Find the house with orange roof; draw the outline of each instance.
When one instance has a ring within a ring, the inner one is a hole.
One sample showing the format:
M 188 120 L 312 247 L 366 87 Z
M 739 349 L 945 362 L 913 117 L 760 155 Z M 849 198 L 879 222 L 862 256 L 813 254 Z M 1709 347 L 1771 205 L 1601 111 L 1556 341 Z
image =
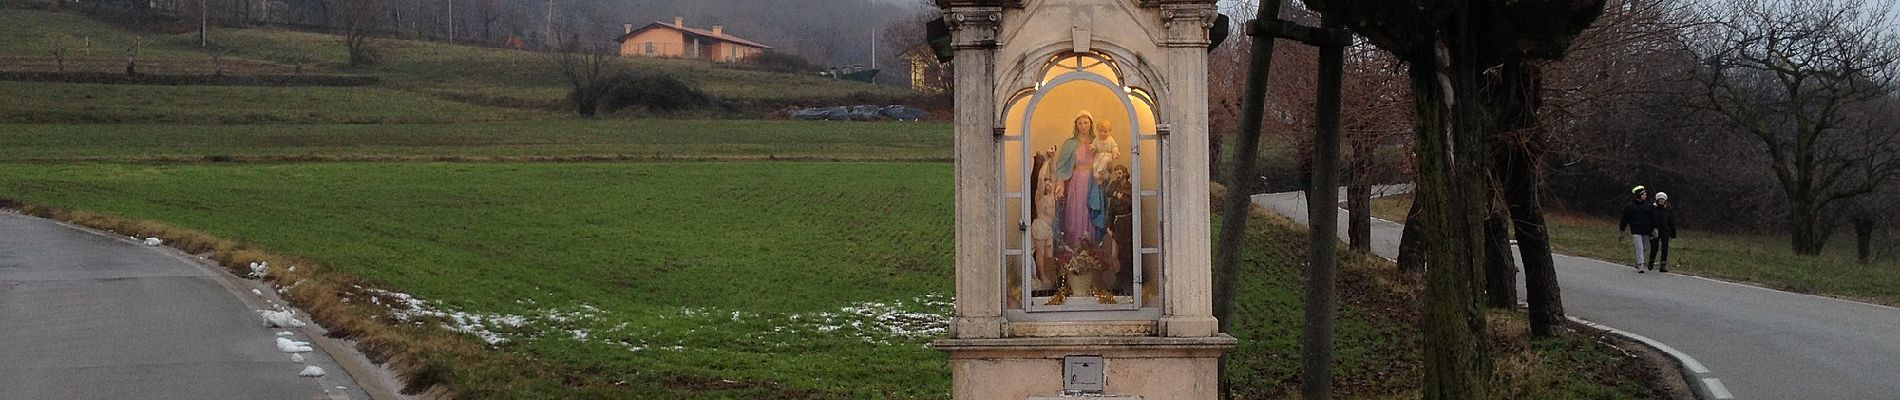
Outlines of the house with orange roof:
M 759 54 L 772 47 L 725 33 L 722 26 L 712 26 L 710 30 L 686 27 L 682 17 L 676 17 L 672 23 L 654 22 L 636 30 L 633 24 L 626 24 L 623 35 L 616 39 L 620 46 L 619 54 L 625 56 L 665 57 L 703 59 L 714 62 L 736 62 Z

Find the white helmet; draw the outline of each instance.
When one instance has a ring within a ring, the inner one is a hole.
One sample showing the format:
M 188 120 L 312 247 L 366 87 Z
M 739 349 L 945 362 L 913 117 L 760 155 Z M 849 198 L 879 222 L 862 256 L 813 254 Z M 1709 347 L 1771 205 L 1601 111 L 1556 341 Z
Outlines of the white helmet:
M 1668 195 L 1664 192 L 1659 192 L 1655 195 L 1656 200 L 1661 200 L 1665 201 L 1668 200 Z

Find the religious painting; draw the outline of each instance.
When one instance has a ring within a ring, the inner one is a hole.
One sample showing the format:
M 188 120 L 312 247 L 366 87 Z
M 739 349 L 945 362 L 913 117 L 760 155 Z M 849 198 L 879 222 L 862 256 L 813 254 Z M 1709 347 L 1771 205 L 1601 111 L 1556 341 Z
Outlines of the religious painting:
M 1004 152 L 1007 187 L 1006 214 L 1017 217 L 1019 233 L 1007 237 L 1018 250 L 1011 253 L 1010 307 L 1037 311 L 1092 309 L 1129 309 L 1152 305 L 1158 249 L 1158 219 L 1154 121 L 1149 99 L 1121 83 L 1110 59 L 1096 54 L 1070 54 L 1052 59 L 1037 88 L 1024 91 L 1010 106 Z

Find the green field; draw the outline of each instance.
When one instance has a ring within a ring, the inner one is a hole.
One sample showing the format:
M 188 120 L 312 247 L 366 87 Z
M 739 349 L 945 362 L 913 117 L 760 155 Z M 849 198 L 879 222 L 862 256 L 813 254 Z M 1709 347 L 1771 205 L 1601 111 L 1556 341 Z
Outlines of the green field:
M 535 120 L 441 124 L 286 124 L 248 125 L 22 124 L 0 126 L 0 160 L 45 162 L 83 160 L 137 161 L 266 160 L 498 159 L 507 160 L 568 159 L 689 159 L 712 158 L 852 160 L 948 160 L 951 128 L 943 123 L 877 123 L 735 120 L 603 120 L 547 119 Z
M 550 112 L 490 107 L 443 100 L 413 93 L 377 87 L 266 87 L 113 85 L 0 81 L 0 91 L 9 94 L 0 103 L 0 123 L 16 124 L 35 123 L 242 124 L 408 124 L 491 121 L 553 116 Z
M 415 295 L 442 309 L 498 319 L 525 315 L 527 325 L 492 329 L 502 352 L 548 363 L 550 376 L 506 381 L 456 380 L 456 376 L 482 376 L 480 368 L 526 368 L 519 366 L 469 366 L 448 378 L 454 388 L 499 397 L 534 397 L 565 390 L 641 398 L 640 389 L 679 396 L 797 397 L 786 393 L 812 393 L 821 398 L 941 398 L 949 391 L 943 356 L 923 346 L 947 317 L 950 285 L 950 167 L 941 163 L 697 162 L 691 163 L 368 163 L 218 164 L 0 164 L 0 198 L 163 222 L 335 267 L 375 286 Z M 1244 393 L 1278 396 L 1296 388 L 1300 272 L 1287 267 L 1304 254 L 1304 232 L 1279 217 L 1262 216 L 1253 221 L 1238 336 L 1244 339 L 1234 373 Z M 1406 297 L 1379 289 L 1375 277 L 1390 265 L 1356 258 L 1349 269 L 1339 331 L 1342 394 L 1378 397 L 1417 390 L 1416 325 Z M 771 383 L 763 387 L 676 387 L 674 377 Z M 616 380 L 638 383 L 618 390 L 599 386 Z
M 1851 237 L 1837 236 L 1819 257 L 1793 255 L 1786 235 L 1722 233 L 1683 228 L 1671 243 L 1671 271 L 1728 280 L 1746 282 L 1788 291 L 1828 295 L 1882 304 L 1900 306 L 1900 260 L 1881 259 L 1869 264 L 1857 262 Z M 1550 215 L 1549 219 L 1553 251 L 1625 264 L 1631 263 L 1632 253 L 1628 236 L 1617 232 L 1616 221 L 1571 215 Z M 1396 196 L 1374 200 L 1375 216 L 1402 221 L 1410 200 L 1409 196 Z

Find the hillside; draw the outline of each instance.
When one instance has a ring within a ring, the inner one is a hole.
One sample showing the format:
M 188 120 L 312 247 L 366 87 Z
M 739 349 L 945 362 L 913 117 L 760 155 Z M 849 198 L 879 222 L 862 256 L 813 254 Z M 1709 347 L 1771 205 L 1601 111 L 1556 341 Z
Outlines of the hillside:
M 379 78 L 382 87 L 443 99 L 488 105 L 538 109 L 558 109 L 566 95 L 565 84 L 542 52 L 452 45 L 444 43 L 380 38 L 375 40 L 382 62 L 370 68 L 350 68 L 342 36 L 265 28 L 247 29 L 212 28 L 207 48 L 198 48 L 196 33 L 158 34 L 133 32 L 77 14 L 22 10 L 0 10 L 0 71 L 48 71 L 58 69 L 53 49 L 67 48 L 67 71 L 123 72 L 128 48 L 140 45 L 136 60 L 142 73 L 210 75 L 217 70 L 213 50 L 225 49 L 225 74 L 293 74 L 299 59 L 305 60 L 303 73 L 369 75 Z M 624 58 L 617 61 L 634 71 L 662 73 L 681 79 L 717 99 L 743 106 L 765 106 L 781 104 L 826 104 L 854 100 L 892 99 L 908 95 L 903 89 L 819 77 L 815 75 L 778 73 L 738 69 L 692 60 L 640 58 Z

